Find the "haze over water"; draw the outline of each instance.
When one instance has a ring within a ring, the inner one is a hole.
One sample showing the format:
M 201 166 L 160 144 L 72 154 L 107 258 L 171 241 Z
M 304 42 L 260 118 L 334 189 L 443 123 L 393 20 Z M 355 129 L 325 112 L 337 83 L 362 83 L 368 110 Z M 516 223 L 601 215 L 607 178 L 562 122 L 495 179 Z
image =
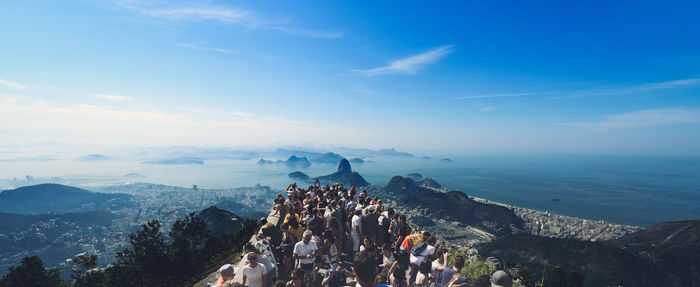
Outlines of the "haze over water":
M 372 158 L 372 162 L 352 165 L 353 169 L 363 175 L 368 182 L 380 186 L 386 185 L 393 176 L 417 172 L 424 176 L 433 178 L 450 190 L 460 190 L 469 195 L 503 203 L 565 215 L 632 225 L 648 226 L 659 222 L 700 218 L 700 159 L 618 156 L 548 155 L 524 156 L 486 156 L 451 158 L 454 162 L 446 163 L 436 158 L 431 159 L 386 157 Z M 15 186 L 45 182 L 56 182 L 85 187 L 136 182 L 144 182 L 188 187 L 195 184 L 203 188 L 227 188 L 263 184 L 282 190 L 292 181 L 287 175 L 292 171 L 283 165 L 258 165 L 257 160 L 206 160 L 204 165 L 171 165 L 147 164 L 131 160 L 111 160 L 86 162 L 63 159 L 47 161 L 9 161 L 0 163 L 0 187 L 7 189 Z M 302 171 L 313 177 L 333 173 L 337 166 L 316 163 Z M 34 176 L 35 182 L 27 183 L 24 175 Z M 141 177 L 124 177 L 130 173 L 138 173 Z

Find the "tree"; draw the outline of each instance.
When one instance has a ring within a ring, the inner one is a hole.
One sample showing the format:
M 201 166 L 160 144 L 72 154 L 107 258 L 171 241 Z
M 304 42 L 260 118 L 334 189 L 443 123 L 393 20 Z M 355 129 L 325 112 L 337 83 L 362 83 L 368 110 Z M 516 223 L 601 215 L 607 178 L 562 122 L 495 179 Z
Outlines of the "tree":
M 531 287 L 536 285 L 537 281 L 534 275 L 530 273 L 528 267 L 526 266 L 521 266 L 523 267 L 518 266 L 519 271 L 516 275 L 516 277 L 520 279 L 520 283 L 522 286 Z
M 130 241 L 132 248 L 117 253 L 118 261 L 114 266 L 105 271 L 107 278 L 106 285 L 111 286 L 161 286 L 167 284 L 169 273 L 169 264 L 167 254 L 167 245 L 164 237 L 160 230 L 160 223 L 156 220 L 152 220 L 147 223 L 142 225 L 142 230 L 136 233 L 130 235 Z
M 74 268 L 72 276 L 74 280 L 73 283 L 73 287 L 93 286 L 97 286 L 104 281 L 105 277 L 104 273 L 100 271 L 94 269 L 97 265 L 97 255 L 80 255 L 73 258 L 72 261 L 76 264 L 76 268 Z
M 39 257 L 35 256 L 26 257 L 21 260 L 21 265 L 17 267 L 10 267 L 8 272 L 0 281 L 0 287 L 44 287 L 67 286 L 67 283 L 62 280 L 57 269 L 53 269 L 47 270 Z
M 172 275 L 175 281 L 181 282 L 190 278 L 197 274 L 203 267 L 206 255 L 203 251 L 205 244 L 210 238 L 210 233 L 205 222 L 193 212 L 184 218 L 176 221 L 170 230 L 169 235 L 172 239 L 171 243 L 168 247 L 168 254 L 172 271 Z

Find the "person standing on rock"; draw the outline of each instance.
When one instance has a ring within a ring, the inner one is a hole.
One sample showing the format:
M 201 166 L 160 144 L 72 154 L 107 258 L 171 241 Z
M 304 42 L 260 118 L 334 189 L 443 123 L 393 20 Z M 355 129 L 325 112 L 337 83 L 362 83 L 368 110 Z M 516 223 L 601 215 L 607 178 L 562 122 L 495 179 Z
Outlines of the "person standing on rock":
M 250 287 L 266 287 L 267 281 L 267 271 L 264 265 L 257 262 L 258 256 L 255 252 L 250 252 L 247 256 L 248 262 L 250 263 L 243 268 L 243 272 L 242 285 Z
M 352 252 L 358 252 L 361 244 L 363 240 L 363 231 L 361 211 L 356 209 L 355 214 L 352 218 L 351 223 Z
M 301 268 L 305 274 L 305 282 L 311 282 L 315 279 L 313 275 L 314 271 L 314 263 L 319 249 L 315 241 L 312 241 L 312 233 L 310 230 L 306 230 L 303 235 L 303 241 L 297 242 L 294 248 L 293 255 L 295 260 L 298 260 Z

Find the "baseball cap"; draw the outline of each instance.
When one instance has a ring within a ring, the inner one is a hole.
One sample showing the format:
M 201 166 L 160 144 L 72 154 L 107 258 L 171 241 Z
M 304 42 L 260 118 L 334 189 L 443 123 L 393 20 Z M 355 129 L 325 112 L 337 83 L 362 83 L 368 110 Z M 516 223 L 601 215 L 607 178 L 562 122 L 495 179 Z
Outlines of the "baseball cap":
M 512 287 L 512 279 L 510 275 L 506 272 L 502 270 L 497 270 L 499 271 L 494 272 L 491 278 L 491 286 L 494 287 Z
M 234 266 L 230 264 L 226 264 L 219 268 L 218 272 L 219 272 L 221 276 L 234 276 L 236 271 Z

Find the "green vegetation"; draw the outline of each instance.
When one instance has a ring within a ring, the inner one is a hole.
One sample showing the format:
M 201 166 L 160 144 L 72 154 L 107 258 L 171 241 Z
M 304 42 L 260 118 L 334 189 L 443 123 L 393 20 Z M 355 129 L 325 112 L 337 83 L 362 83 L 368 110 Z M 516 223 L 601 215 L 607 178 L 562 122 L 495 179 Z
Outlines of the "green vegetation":
M 104 270 L 96 270 L 97 255 L 72 258 L 76 265 L 73 271 L 74 286 L 190 286 L 199 280 L 198 276 L 218 263 L 221 259 L 241 250 L 242 245 L 258 230 L 257 221 L 250 219 L 244 220 L 243 225 L 235 234 L 223 235 L 215 237 L 211 236 L 205 222 L 192 213 L 174 223 L 169 234 L 171 240 L 167 240 L 160 230 L 161 226 L 158 221 L 154 220 L 142 225 L 142 230 L 130 235 L 131 248 L 118 252 L 118 262 Z M 0 279 L 0 287 L 29 286 L 69 286 L 67 282 L 62 281 L 56 269 L 47 270 L 37 256 L 23 258 L 21 266 L 10 268 L 10 272 Z
M 45 269 L 43 263 L 37 256 L 23 258 L 19 267 L 9 267 L 10 272 L 0 279 L 0 287 L 25 287 L 23 286 L 42 287 L 69 286 L 61 278 L 57 269 Z
M 467 263 L 460 273 L 471 281 L 477 281 L 481 276 L 485 275 L 490 277 L 495 270 L 489 267 L 487 263 L 483 262 L 483 260 L 479 257 L 478 263 Z M 453 249 L 454 250 L 450 250 L 450 256 L 448 259 L 448 266 L 453 266 L 455 256 L 461 256 L 466 259 L 470 257 L 466 252 Z

